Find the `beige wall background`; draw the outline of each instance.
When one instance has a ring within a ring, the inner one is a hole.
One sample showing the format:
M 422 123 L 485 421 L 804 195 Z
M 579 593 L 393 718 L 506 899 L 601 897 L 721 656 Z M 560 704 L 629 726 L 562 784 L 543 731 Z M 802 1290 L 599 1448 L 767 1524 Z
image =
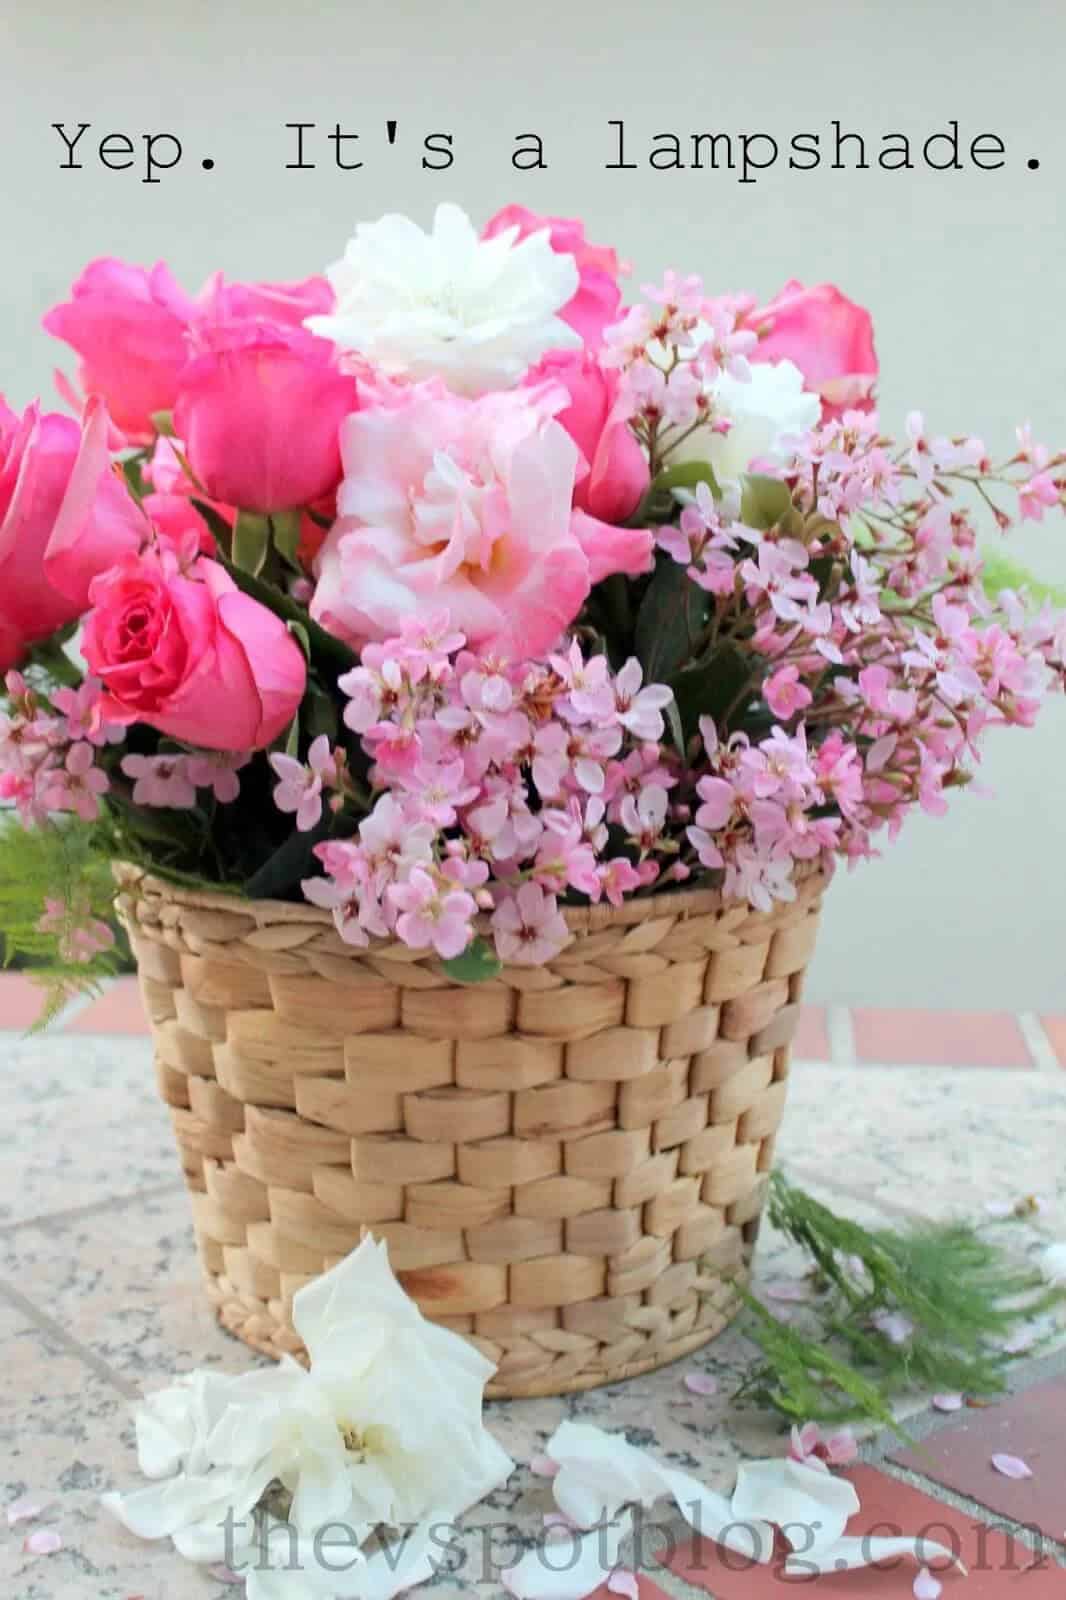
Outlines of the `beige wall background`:
M 290 277 L 317 270 L 339 253 L 355 219 L 401 209 L 426 222 L 437 199 L 452 198 L 480 217 L 513 199 L 545 211 L 585 216 L 592 239 L 613 243 L 632 261 L 637 285 L 670 264 L 701 272 L 712 286 L 773 293 L 787 276 L 834 280 L 874 311 L 882 364 L 882 411 L 894 426 L 917 404 L 939 429 L 979 431 L 995 448 L 1010 449 L 1014 422 L 1026 419 L 1052 444 L 1066 440 L 1066 346 L 1061 309 L 1066 249 L 1066 124 L 1061 95 L 1066 25 L 1060 0 L 845 3 L 841 0 L 680 0 L 453 4 L 411 0 L 254 6 L 244 1 L 99 6 L 3 3 L 7 40 L 0 59 L 0 173 L 4 198 L 0 285 L 5 337 L 0 383 L 14 404 L 48 391 L 61 348 L 39 330 L 39 320 L 89 258 L 104 253 L 146 262 L 164 257 L 191 288 L 218 266 L 234 277 Z M 989 794 L 962 794 L 946 822 L 917 817 L 885 859 L 837 878 L 810 990 L 815 998 L 878 1004 L 1066 1009 L 1066 702 L 1053 703 L 1037 730 L 993 736 L 982 773 Z M 771 172 L 743 187 L 730 172 L 653 172 L 644 160 L 656 132 L 823 133 L 834 117 L 872 142 L 886 131 L 922 138 L 958 117 L 964 142 L 990 131 L 1007 143 L 1002 172 Z M 186 147 L 182 164 L 155 186 L 96 164 L 65 172 L 54 121 L 91 123 L 80 152 L 107 133 L 175 132 Z M 1018 541 L 1017 553 L 1046 578 L 1066 581 L 1066 524 L 1060 518 Z M 338 122 L 360 135 L 361 171 L 337 172 L 324 134 Z M 420 171 L 421 139 L 430 131 L 454 134 L 455 165 L 443 175 Z M 317 122 L 316 171 L 287 171 L 293 121 Z M 541 133 L 549 170 L 521 175 L 509 166 L 514 135 Z M 611 171 L 611 118 L 624 118 L 635 171 Z M 395 148 L 386 145 L 385 119 L 398 121 Z

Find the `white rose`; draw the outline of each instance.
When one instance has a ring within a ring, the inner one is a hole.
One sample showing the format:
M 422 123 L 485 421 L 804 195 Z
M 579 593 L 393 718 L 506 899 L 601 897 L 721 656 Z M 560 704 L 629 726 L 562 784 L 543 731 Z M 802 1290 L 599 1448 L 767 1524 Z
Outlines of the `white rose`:
M 721 486 L 736 483 L 755 460 L 783 461 L 787 452 L 787 439 L 817 424 L 822 408 L 819 396 L 804 391 L 802 374 L 792 362 L 753 363 L 748 381 L 739 380 L 726 373 L 720 374 L 708 388 L 716 419 L 732 423 L 727 433 L 716 432 L 709 426 L 695 430 L 669 458 L 669 463 L 704 460 L 710 463 Z
M 556 315 L 578 289 L 579 275 L 573 256 L 552 250 L 547 228 L 519 241 L 517 225 L 483 241 L 465 213 L 454 204 L 438 205 L 431 234 L 403 215 L 390 214 L 373 223 L 358 225 L 342 259 L 327 270 L 338 300 L 332 313 L 307 318 L 306 326 L 344 349 L 356 352 L 386 375 L 417 380 L 440 377 L 454 392 L 472 396 L 513 386 L 548 350 L 581 346 L 581 337 Z

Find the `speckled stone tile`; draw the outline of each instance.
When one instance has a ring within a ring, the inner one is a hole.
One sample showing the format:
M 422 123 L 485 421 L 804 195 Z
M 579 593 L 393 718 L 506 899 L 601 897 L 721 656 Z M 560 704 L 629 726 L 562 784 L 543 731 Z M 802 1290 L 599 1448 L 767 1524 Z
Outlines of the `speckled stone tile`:
M 0 1198 L 0 1229 L 25 1220 L 83 1207 L 170 1182 L 180 1184 L 181 1175 L 168 1114 L 156 1091 L 148 1049 L 144 1042 L 71 1040 L 26 1041 L 13 1047 L 3 1060 L 5 1114 L 0 1120 L 0 1160 L 5 1176 Z
M 1062 1130 L 1066 1123 L 1066 1077 L 987 1069 L 964 1073 L 951 1069 L 864 1068 L 860 1071 L 807 1065 L 792 1076 L 779 1154 L 804 1174 L 820 1174 L 826 1182 L 860 1194 L 875 1205 L 898 1206 L 931 1217 L 959 1216 L 981 1221 L 987 1201 L 1012 1200 L 1034 1192 L 1048 1203 L 1039 1225 L 1052 1237 L 1066 1235 L 1066 1168 L 1062 1154 Z
M 0 1593 L 8 1600 L 125 1600 L 138 1594 L 158 1600 L 223 1600 L 234 1593 L 178 1559 L 169 1547 L 145 1544 L 132 1538 L 98 1505 L 101 1492 L 133 1483 L 136 1469 L 129 1403 L 116 1387 L 50 1332 L 41 1330 L 26 1314 L 0 1298 L 0 1495 L 5 1505 L 29 1492 L 48 1505 L 41 1519 L 11 1527 L 0 1521 Z M 62 1537 L 63 1549 L 52 1556 L 31 1556 L 22 1549 L 28 1533 L 47 1526 Z

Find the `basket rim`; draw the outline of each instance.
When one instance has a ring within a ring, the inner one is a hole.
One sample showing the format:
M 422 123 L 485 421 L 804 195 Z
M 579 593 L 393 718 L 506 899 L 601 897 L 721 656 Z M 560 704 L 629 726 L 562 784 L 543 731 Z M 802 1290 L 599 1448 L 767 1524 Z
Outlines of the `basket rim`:
M 333 928 L 331 912 L 305 901 L 293 902 L 214 891 L 192 889 L 155 875 L 148 869 L 116 858 L 111 867 L 118 886 L 129 892 L 141 891 L 179 905 L 252 917 L 257 926 L 297 923 Z M 625 900 L 619 907 L 603 902 L 585 907 L 560 907 L 570 933 L 577 935 L 594 933 L 609 927 L 631 926 L 663 914 L 685 917 L 733 912 L 738 921 L 761 914 L 746 901 L 725 898 L 720 887 L 668 888 L 643 898 Z M 831 874 L 822 866 L 797 870 L 794 881 L 805 897 L 828 884 Z M 783 911 L 794 902 L 775 902 L 774 911 Z M 479 927 L 487 924 L 487 918 L 478 918 Z

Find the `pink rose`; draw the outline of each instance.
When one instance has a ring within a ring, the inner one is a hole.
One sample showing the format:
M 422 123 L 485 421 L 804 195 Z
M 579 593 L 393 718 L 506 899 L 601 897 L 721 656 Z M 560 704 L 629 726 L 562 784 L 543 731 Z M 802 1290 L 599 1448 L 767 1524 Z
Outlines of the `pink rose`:
M 102 403 L 93 400 L 86 409 L 84 430 L 75 420 L 31 405 L 20 419 L 0 399 L 0 656 L 7 662 L 86 611 L 91 580 L 126 554 L 137 550 L 149 531 L 146 520 L 113 467 L 109 451 L 110 421 Z
M 92 261 L 73 285 L 70 300 L 51 309 L 42 320 L 47 331 L 72 346 L 80 358 L 79 378 L 87 396 L 102 396 L 117 427 L 133 441 L 146 443 L 154 436 L 152 414 L 171 409 L 176 395 L 178 376 L 187 359 L 186 330 L 196 310 L 193 302 L 178 285 L 162 261 L 149 270 L 110 257 Z
M 798 280 L 791 280 L 770 303 L 747 313 L 744 326 L 759 333 L 759 342 L 748 357 L 753 362 L 790 360 L 802 372 L 807 388 L 822 397 L 824 421 L 839 415 L 846 409 L 871 409 L 873 390 L 879 370 L 870 313 L 845 297 L 835 286 L 826 283 L 806 289 Z
M 527 376 L 528 385 L 551 379 L 565 386 L 571 401 L 557 417 L 578 446 L 584 462 L 575 487 L 575 506 L 608 523 L 621 523 L 633 514 L 648 486 L 650 479 L 648 460 L 624 417 L 617 415 L 616 404 L 620 380 L 619 373 L 603 368 L 587 351 L 549 353 Z
M 307 316 L 332 312 L 335 302 L 334 292 L 327 278 L 318 276 L 287 283 L 227 283 L 220 272 L 207 281 L 197 298 L 196 320 L 199 324 L 231 322 L 237 320 L 257 320 L 300 328 Z
M 173 738 L 210 750 L 245 751 L 266 747 L 289 724 L 303 697 L 307 671 L 302 651 L 278 616 L 239 590 L 220 565 L 203 557 L 184 572 L 171 554 L 154 552 L 127 559 L 94 582 L 81 646 L 85 659 L 106 690 L 101 706 L 106 720 L 126 724 L 140 721 Z
M 311 614 L 335 633 L 358 644 L 398 634 L 405 618 L 446 612 L 474 647 L 531 657 L 548 649 L 577 615 L 593 583 L 612 572 L 650 569 L 651 535 L 641 531 L 625 537 L 572 506 L 578 451 L 553 415 L 566 405 L 567 392 L 553 382 L 470 399 L 452 394 L 437 382 L 383 388 L 341 428 L 345 476 L 337 495 L 338 517 L 316 561 L 317 582 Z
M 266 513 L 303 507 L 332 492 L 341 478 L 338 432 L 341 421 L 356 408 L 356 381 L 333 364 L 333 346 L 297 327 L 252 320 L 237 320 L 202 327 L 197 335 L 202 351 L 183 372 L 174 411 L 174 429 L 184 442 L 190 466 L 210 497 L 245 510 Z
M 556 253 L 573 255 L 579 272 L 579 288 L 572 298 L 557 314 L 581 336 L 587 346 L 596 347 L 602 343 L 604 329 L 618 318 L 622 294 L 617 281 L 623 269 L 613 248 L 593 246 L 586 241 L 584 224 L 580 220 L 538 215 L 519 205 L 510 205 L 497 212 L 484 227 L 482 237 L 491 238 L 508 228 L 516 228 L 519 239 L 544 229 L 550 230 L 550 245 Z

